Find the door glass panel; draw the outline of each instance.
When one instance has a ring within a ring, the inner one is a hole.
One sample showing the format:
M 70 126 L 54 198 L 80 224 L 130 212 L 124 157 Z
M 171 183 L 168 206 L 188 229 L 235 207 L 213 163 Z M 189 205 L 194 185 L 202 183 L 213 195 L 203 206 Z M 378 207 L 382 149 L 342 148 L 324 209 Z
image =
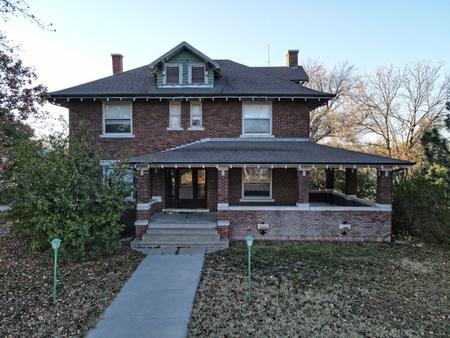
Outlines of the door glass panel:
M 206 193 L 206 173 L 204 169 L 199 169 L 198 172 L 198 199 L 205 199 Z
M 193 199 L 194 195 L 193 194 L 193 181 L 192 170 L 190 169 L 180 169 L 179 174 L 180 172 L 180 180 L 179 195 L 179 199 Z
M 167 196 L 170 198 L 176 198 L 176 170 L 174 169 L 170 169 L 169 168 L 167 178 L 168 176 L 168 189 Z

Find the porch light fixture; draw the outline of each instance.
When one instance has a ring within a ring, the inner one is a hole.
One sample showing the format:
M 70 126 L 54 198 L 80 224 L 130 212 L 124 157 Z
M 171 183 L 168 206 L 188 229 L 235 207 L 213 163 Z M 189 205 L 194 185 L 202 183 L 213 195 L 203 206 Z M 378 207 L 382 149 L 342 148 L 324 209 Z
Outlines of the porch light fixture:
M 57 252 L 60 246 L 61 240 L 57 238 L 56 238 L 51 241 L 51 245 L 54 252 L 54 270 L 53 293 L 53 303 L 56 303 L 56 288 L 57 268 Z
M 249 235 L 245 237 L 246 245 L 247 243 L 248 255 L 248 295 L 247 295 L 249 300 L 251 296 L 251 252 L 254 238 L 250 235 Z

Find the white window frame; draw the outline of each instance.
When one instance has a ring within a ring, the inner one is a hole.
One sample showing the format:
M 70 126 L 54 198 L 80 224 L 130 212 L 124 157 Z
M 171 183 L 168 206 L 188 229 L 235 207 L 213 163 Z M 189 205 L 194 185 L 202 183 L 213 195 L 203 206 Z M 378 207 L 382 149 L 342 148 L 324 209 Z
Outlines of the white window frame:
M 182 84 L 183 82 L 183 64 L 179 63 L 165 63 L 164 65 L 163 84 L 169 86 L 178 86 Z M 167 67 L 175 67 L 178 66 L 179 68 L 179 82 L 176 84 L 167 83 Z
M 271 168 L 262 167 L 265 169 L 268 169 L 270 174 L 270 192 L 269 196 L 245 196 L 244 183 L 244 168 L 241 169 L 241 201 L 244 202 L 274 202 L 274 200 L 272 196 L 272 189 L 273 173 Z M 245 168 L 259 168 L 256 166 L 248 166 Z
M 203 119 L 202 102 L 200 101 L 190 101 L 190 125 L 189 130 L 204 130 L 203 123 Z M 200 107 L 200 125 L 196 126 L 192 124 L 193 119 L 192 110 L 192 106 L 195 105 L 196 105 Z
M 182 106 L 180 101 L 171 101 L 169 102 L 169 106 L 168 125 L 167 130 L 183 130 L 182 123 Z M 179 127 L 177 127 L 171 126 L 171 106 L 179 106 L 179 119 L 180 123 Z
M 192 63 L 194 64 L 189 64 L 188 69 L 188 84 L 199 85 L 207 85 L 208 83 L 208 72 L 206 69 L 206 65 L 201 63 Z M 192 67 L 203 67 L 204 69 L 204 82 L 202 83 L 197 83 L 193 84 L 192 81 Z
M 102 104 L 102 133 L 101 137 L 108 138 L 129 138 L 134 137 L 133 132 L 133 103 L 130 101 L 109 101 L 105 102 L 105 100 Z M 130 132 L 128 133 L 106 133 L 106 106 L 111 104 L 121 104 L 123 105 L 128 104 L 129 106 L 130 112 L 129 110 L 130 116 Z
M 105 169 L 104 167 L 116 165 L 115 164 L 120 161 L 116 160 L 102 160 L 101 159 L 100 164 L 102 171 L 102 177 L 105 178 Z M 125 198 L 128 201 L 134 201 L 134 192 L 133 194 L 134 186 L 134 179 L 133 172 L 130 168 L 131 174 L 131 179 L 132 188 L 130 194 L 130 195 Z
M 242 117 L 242 136 L 258 137 L 258 136 L 262 137 L 273 136 L 272 134 L 273 130 L 273 108 L 272 101 L 242 101 L 242 109 L 241 113 Z M 263 105 L 266 104 L 270 106 L 270 131 L 267 133 L 246 133 L 245 130 L 245 125 L 244 106 L 247 105 Z

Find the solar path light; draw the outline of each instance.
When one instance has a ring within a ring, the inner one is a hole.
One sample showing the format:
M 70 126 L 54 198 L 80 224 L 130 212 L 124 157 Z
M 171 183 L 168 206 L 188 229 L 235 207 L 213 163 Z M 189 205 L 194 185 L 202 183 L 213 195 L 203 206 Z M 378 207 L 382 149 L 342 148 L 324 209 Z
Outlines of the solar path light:
M 51 241 L 51 245 L 54 252 L 54 272 L 53 291 L 53 303 L 56 303 L 56 288 L 57 268 L 57 252 L 60 246 L 61 240 L 57 238 L 56 238 Z
M 245 237 L 245 240 L 247 245 L 248 253 L 248 297 L 250 300 L 251 294 L 251 252 L 254 238 L 250 235 L 249 235 Z

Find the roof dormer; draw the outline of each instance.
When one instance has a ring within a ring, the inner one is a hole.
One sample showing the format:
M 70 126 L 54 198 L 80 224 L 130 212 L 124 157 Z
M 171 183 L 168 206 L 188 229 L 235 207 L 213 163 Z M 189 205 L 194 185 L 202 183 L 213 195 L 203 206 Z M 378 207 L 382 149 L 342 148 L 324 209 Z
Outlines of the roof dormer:
M 220 65 L 190 45 L 186 42 L 183 42 L 178 45 L 154 61 L 149 66 L 153 75 L 156 76 L 156 80 L 158 88 L 170 88 L 191 87 L 212 88 L 214 85 L 214 79 L 220 77 Z

